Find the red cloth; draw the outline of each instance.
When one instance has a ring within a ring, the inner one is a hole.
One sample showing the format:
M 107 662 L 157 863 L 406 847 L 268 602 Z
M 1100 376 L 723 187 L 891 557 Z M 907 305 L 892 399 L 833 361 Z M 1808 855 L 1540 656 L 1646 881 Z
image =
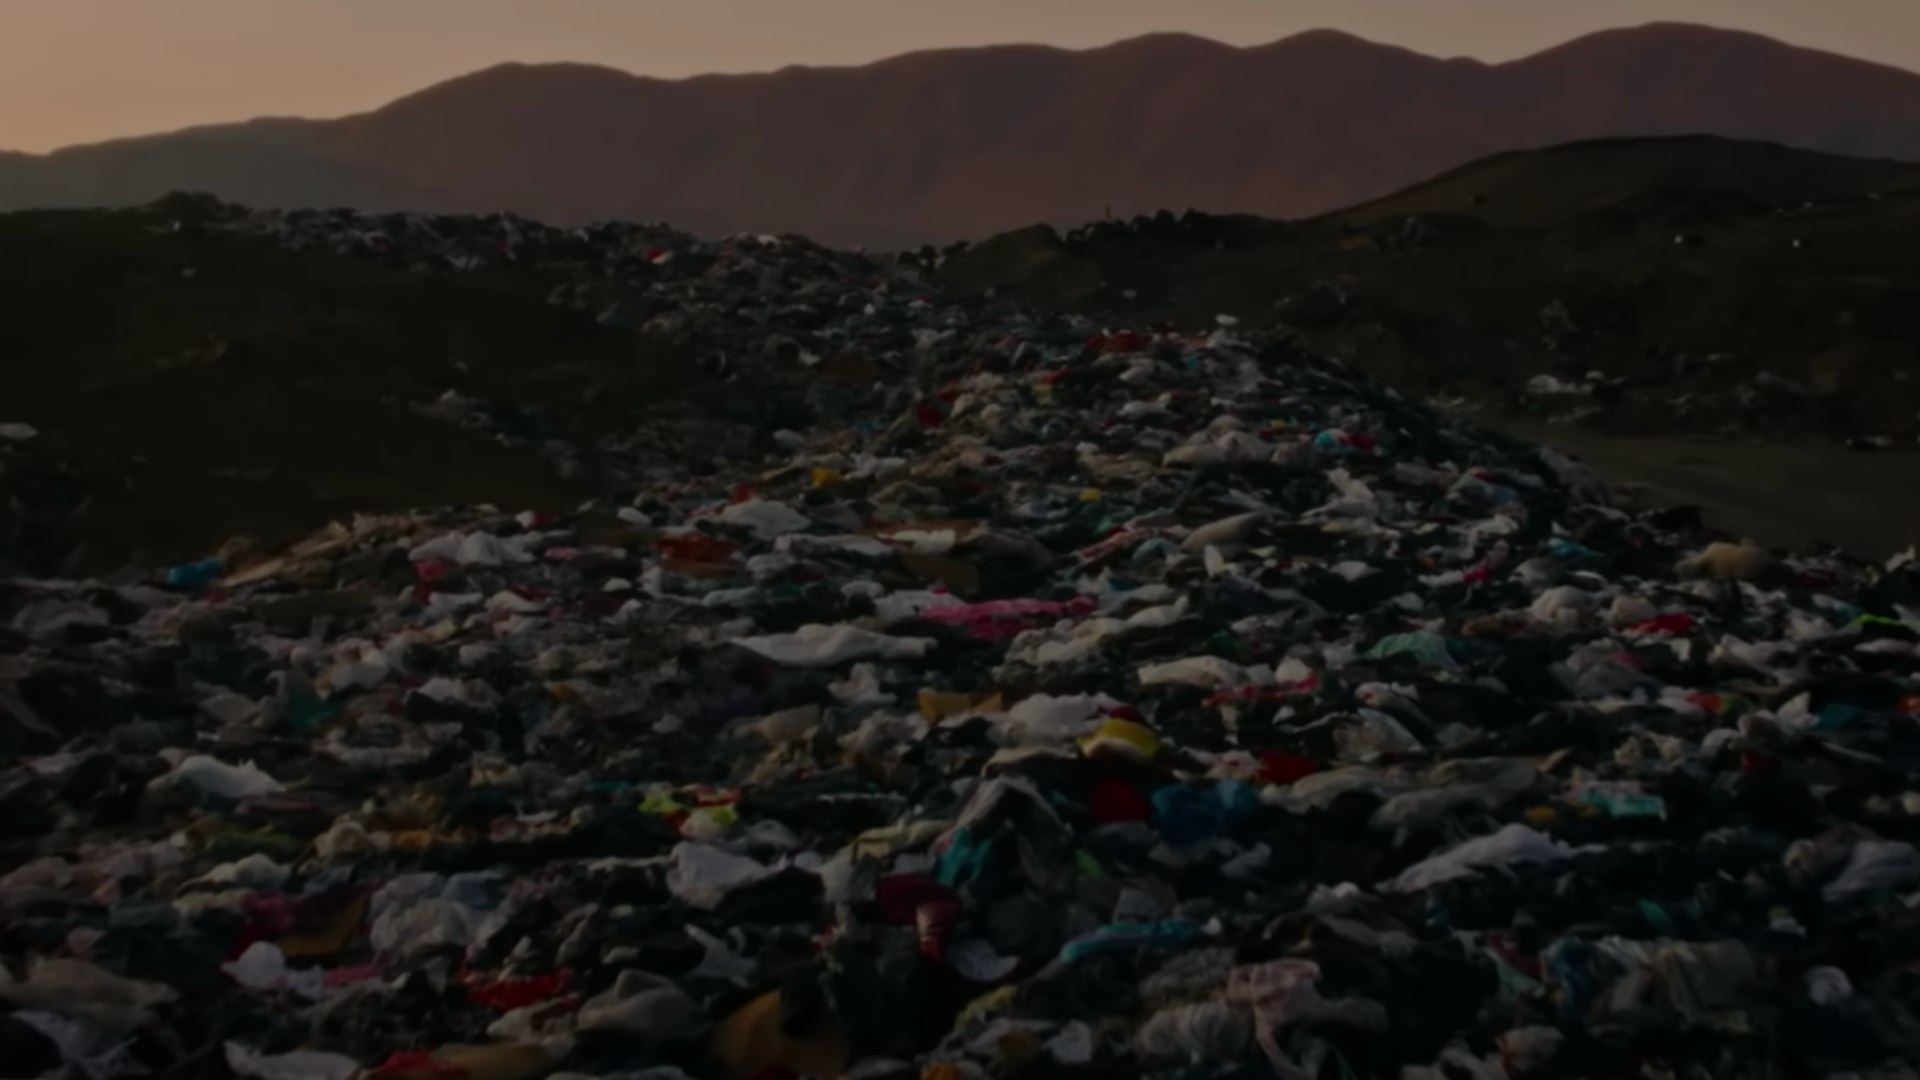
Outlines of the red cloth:
M 723 540 L 702 535 L 688 535 L 662 538 L 654 542 L 654 547 L 667 557 L 697 563 L 716 563 L 728 561 L 736 550 L 735 546 Z
M 420 1050 L 395 1051 L 374 1071 L 376 1076 L 383 1074 L 432 1075 L 454 1078 L 469 1076 L 465 1069 L 438 1061 L 432 1052 Z
M 562 970 L 546 975 L 520 979 L 504 979 L 491 983 L 469 987 L 468 996 L 471 1001 L 502 1013 L 551 999 L 564 993 L 570 981 L 569 972 Z
M 1692 631 L 1697 623 L 1692 615 L 1685 613 L 1677 613 L 1660 616 L 1637 625 L 1633 628 L 1639 633 L 1656 634 L 1683 635 Z
M 1280 784 L 1291 783 L 1320 771 L 1320 764 L 1311 758 L 1275 750 L 1265 750 L 1260 752 L 1261 769 L 1260 778 L 1267 783 Z
M 922 955 L 937 962 L 945 962 L 947 944 L 959 916 L 960 906 L 956 900 L 942 900 L 923 903 L 916 909 L 914 921 Z
M 1130 784 L 1116 778 L 1105 778 L 1096 783 L 1089 799 L 1089 808 L 1095 820 L 1103 824 L 1149 820 L 1152 816 L 1152 808 L 1147 796 Z
M 1148 340 L 1132 330 L 1108 335 L 1098 335 L 1088 341 L 1088 346 L 1095 351 L 1108 354 L 1119 354 L 1143 351 L 1148 345 Z
M 917 909 L 924 904 L 936 902 L 951 902 L 957 899 L 956 893 L 926 874 L 903 874 L 880 878 L 876 883 L 876 900 L 886 921 L 893 925 L 909 925 L 915 922 Z

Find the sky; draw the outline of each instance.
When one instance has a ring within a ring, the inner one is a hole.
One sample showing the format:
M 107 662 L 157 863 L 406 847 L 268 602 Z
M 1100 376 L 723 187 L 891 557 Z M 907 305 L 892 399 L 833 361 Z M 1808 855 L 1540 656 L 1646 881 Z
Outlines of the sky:
M 1787 41 L 1920 70 L 1920 0 L 0 0 L 0 148 L 30 151 L 265 115 L 329 117 L 364 111 L 439 81 L 500 62 L 580 61 L 661 77 L 865 62 L 917 49 L 1015 42 L 1091 47 L 1153 31 L 1185 31 L 1236 44 L 1260 44 L 1307 29 L 1331 27 L 1431 54 L 1497 61 L 1522 56 L 1594 30 L 1654 21 L 1682 21 L 1752 30 Z

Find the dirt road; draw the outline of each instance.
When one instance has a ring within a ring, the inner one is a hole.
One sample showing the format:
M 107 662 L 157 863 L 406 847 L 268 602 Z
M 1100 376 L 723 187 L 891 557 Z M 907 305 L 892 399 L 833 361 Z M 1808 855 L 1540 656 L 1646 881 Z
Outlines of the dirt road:
M 1709 521 L 1724 530 L 1778 547 L 1820 541 L 1835 543 L 1865 557 L 1883 558 L 1920 541 L 1920 454 L 1909 452 L 1862 453 L 1833 447 L 1618 437 L 1563 427 L 1481 419 L 1481 423 L 1512 436 L 1552 446 L 1581 459 L 1607 481 L 1627 488 L 1651 505 L 1698 504 L 1707 510 Z

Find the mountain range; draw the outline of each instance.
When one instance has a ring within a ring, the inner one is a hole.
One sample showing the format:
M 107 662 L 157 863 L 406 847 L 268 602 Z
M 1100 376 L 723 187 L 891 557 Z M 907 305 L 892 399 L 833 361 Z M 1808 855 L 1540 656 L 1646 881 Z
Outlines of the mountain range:
M 1173 208 L 1300 218 L 1363 202 L 1487 155 L 1590 138 L 1703 133 L 1859 156 L 1920 160 L 1920 75 L 1739 32 L 1673 23 L 1597 33 L 1510 63 L 1438 58 L 1322 30 L 1247 49 L 1185 35 L 1153 35 L 1086 51 L 1013 45 L 913 53 L 865 66 L 661 80 L 585 65 L 504 65 L 443 83 L 369 113 L 333 120 L 266 119 L 72 148 L 46 155 L 0 154 L 0 208 L 135 205 L 178 189 L 259 205 L 517 213 L 563 224 L 605 218 L 661 220 L 707 235 L 747 230 L 803 233 L 830 243 L 893 247 L 975 237 L 1036 222 L 1064 224 Z

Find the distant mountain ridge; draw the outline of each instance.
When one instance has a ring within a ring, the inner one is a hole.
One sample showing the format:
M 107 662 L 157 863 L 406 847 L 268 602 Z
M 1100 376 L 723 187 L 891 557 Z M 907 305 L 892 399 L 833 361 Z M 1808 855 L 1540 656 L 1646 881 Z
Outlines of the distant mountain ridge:
M 1597 33 L 1510 63 L 1436 58 L 1326 30 L 1245 49 L 1185 35 L 1153 35 L 1081 52 L 1021 45 L 913 53 L 865 66 L 661 80 L 585 65 L 503 65 L 436 85 L 371 113 L 330 121 L 262 120 L 74 148 L 42 156 L 0 154 L 0 208 L 139 204 L 172 190 L 199 190 L 258 205 L 328 205 L 465 212 L 510 211 L 562 223 L 604 218 L 661 219 L 703 234 L 753 230 L 803 233 L 830 243 L 894 246 L 984 236 L 1037 221 L 1063 223 L 1170 208 L 1300 217 L 1365 202 L 1490 154 L 1594 138 L 1701 133 L 1867 157 L 1920 160 L 1920 74 L 1798 47 L 1751 34 L 1674 23 Z

